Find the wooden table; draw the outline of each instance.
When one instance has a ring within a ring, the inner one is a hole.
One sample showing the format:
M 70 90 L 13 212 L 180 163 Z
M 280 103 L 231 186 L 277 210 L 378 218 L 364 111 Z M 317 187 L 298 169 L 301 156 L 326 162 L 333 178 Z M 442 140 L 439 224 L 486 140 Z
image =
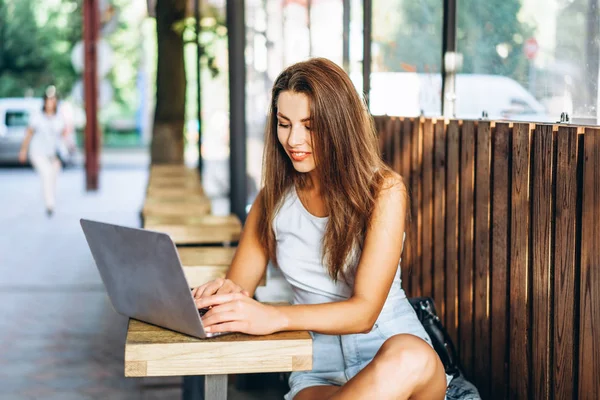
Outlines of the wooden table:
M 232 334 L 210 339 L 198 339 L 152 325 L 131 319 L 129 323 L 125 349 L 125 377 L 178 376 L 203 375 L 203 392 L 205 400 L 227 400 L 227 374 L 300 371 L 312 369 L 312 339 L 308 332 L 283 332 L 265 336 L 253 336 L 241 334 Z
M 242 224 L 238 217 L 234 215 L 228 216 L 201 215 L 189 216 L 179 216 L 175 215 L 159 216 L 153 213 L 145 217 L 144 224 L 145 229 L 167 233 L 177 245 L 190 244 L 230 243 L 239 241 L 242 229 Z

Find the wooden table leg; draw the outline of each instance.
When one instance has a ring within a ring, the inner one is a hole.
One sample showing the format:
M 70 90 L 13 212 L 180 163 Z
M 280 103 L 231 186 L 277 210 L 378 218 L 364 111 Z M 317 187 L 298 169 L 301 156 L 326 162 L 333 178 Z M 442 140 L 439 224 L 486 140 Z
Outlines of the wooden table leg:
M 182 400 L 227 400 L 227 393 L 228 375 L 207 375 L 205 376 L 184 376 Z

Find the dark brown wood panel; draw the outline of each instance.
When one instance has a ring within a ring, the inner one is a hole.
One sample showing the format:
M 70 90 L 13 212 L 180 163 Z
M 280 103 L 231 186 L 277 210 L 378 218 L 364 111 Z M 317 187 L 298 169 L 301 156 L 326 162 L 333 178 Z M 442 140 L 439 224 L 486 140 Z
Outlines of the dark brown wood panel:
M 532 337 L 536 339 L 532 341 L 532 386 L 533 398 L 542 400 L 550 398 L 550 388 L 551 354 L 552 350 L 550 321 L 552 316 L 550 281 L 552 275 L 551 254 L 552 211 L 553 203 L 552 195 L 553 175 L 554 134 L 552 125 L 537 125 L 533 135 L 533 164 L 531 169 L 532 191 L 532 218 L 531 222 L 532 236 L 532 281 L 533 287 L 531 299 L 532 303 Z
M 444 321 L 445 315 L 445 191 L 446 169 L 446 128 L 445 121 L 440 119 L 436 122 L 434 136 L 434 188 L 433 203 L 434 207 L 433 211 L 434 215 L 433 236 L 433 295 L 440 318 Z
M 475 127 L 473 121 L 464 121 L 462 126 L 461 135 L 460 185 L 459 204 L 459 273 L 460 277 L 459 286 L 459 345 L 461 359 L 467 375 L 472 377 L 473 357 L 473 287 L 474 267 L 473 263 L 474 249 L 474 190 L 475 136 L 474 131 Z
M 509 234 L 511 179 L 510 175 L 511 133 L 508 123 L 497 123 L 492 136 L 492 218 L 491 289 L 491 323 L 492 327 L 491 336 L 491 383 L 490 398 L 500 400 L 508 399 L 508 333 L 507 324 L 508 318 Z
M 455 120 L 450 120 L 447 130 L 447 159 L 446 192 L 446 220 L 445 224 L 446 240 L 446 252 L 445 256 L 446 264 L 446 299 L 445 303 L 446 309 L 446 328 L 454 344 L 458 344 L 458 287 L 459 277 L 458 244 L 458 221 L 459 211 L 458 207 L 459 183 L 460 148 L 459 123 Z
M 386 163 L 392 167 L 393 159 L 393 145 L 394 127 L 396 118 L 389 118 L 385 121 L 384 126 L 385 136 L 384 145 L 383 158 Z
M 386 133 L 384 128 L 386 121 L 388 117 L 376 116 L 373 119 L 375 128 L 378 134 L 379 142 L 379 148 L 383 156 L 384 151 L 385 147 L 385 139 L 386 139 L 385 135 Z
M 509 399 L 522 400 L 529 399 L 530 347 L 529 304 L 530 303 L 529 292 L 530 275 L 529 270 L 530 211 L 529 188 L 530 148 L 530 132 L 528 124 L 513 124 L 512 157 L 511 238 L 510 276 L 510 332 Z
M 402 122 L 399 118 L 395 118 L 394 120 L 392 132 L 392 154 L 391 152 L 393 162 L 392 167 L 394 171 L 400 173 L 402 156 L 401 148 L 402 138 L 404 134 Z
M 422 205 L 423 212 L 422 235 L 423 239 L 422 250 L 422 286 L 423 294 L 427 296 L 433 296 L 433 278 L 432 274 L 433 256 L 433 179 L 433 174 L 434 168 L 433 163 L 434 141 L 434 128 L 432 119 L 426 119 L 424 123 L 423 134 L 423 176 L 422 180 L 423 184 L 422 190 L 423 194 Z
M 501 399 L 595 399 L 600 391 L 600 270 L 600 184 L 600 130 L 589 129 L 522 124 L 450 121 L 448 125 L 423 118 L 414 120 L 384 117 L 376 119 L 381 139 L 391 140 L 380 144 L 383 151 L 387 148 L 392 168 L 404 177 L 411 196 L 411 219 L 407 225 L 407 243 L 403 256 L 403 270 L 407 291 L 412 296 L 433 295 L 450 336 L 457 345 L 467 376 L 473 378 L 484 398 Z
M 551 382 L 553 382 L 554 400 L 568 400 L 576 398 L 575 378 L 576 374 L 576 359 L 575 344 L 576 324 L 575 313 L 576 303 L 568 299 L 576 299 L 576 230 L 578 187 L 577 167 L 578 163 L 578 137 L 576 128 L 560 127 L 557 134 L 556 145 L 557 162 L 556 167 L 555 242 L 553 247 L 554 261 L 554 274 L 553 278 L 554 296 L 554 307 L 553 366 Z
M 423 145 L 421 131 L 422 133 L 422 123 L 420 119 L 416 119 L 413 123 L 412 128 L 411 143 L 412 153 L 411 176 L 411 187 L 412 197 L 411 208 L 413 220 L 411 224 L 411 239 L 410 244 L 412 248 L 412 262 L 410 266 L 411 295 L 416 297 L 422 295 L 421 275 L 422 273 L 422 238 L 421 234 L 422 224 L 422 165 Z
M 474 266 L 474 334 L 475 351 L 473 375 L 474 382 L 479 389 L 482 398 L 489 399 L 490 381 L 490 318 L 489 314 L 490 296 L 490 201 L 491 175 L 491 130 L 490 123 L 482 121 L 477 124 L 475 175 L 475 224 L 474 243 L 475 247 Z
M 600 393 L 600 233 L 600 130 L 589 128 L 585 130 L 584 145 L 582 209 L 581 254 L 580 308 L 579 359 L 579 400 L 586 400 L 597 399 Z
M 409 118 L 405 118 L 402 122 L 402 131 L 400 147 L 401 161 L 401 172 L 400 172 L 409 191 L 409 207 L 406 212 L 409 213 L 405 226 L 405 230 L 407 237 L 404 247 L 402 259 L 402 266 L 410 266 L 413 262 L 413 247 L 409 245 L 411 228 L 410 228 L 413 223 L 413 219 L 410 214 L 412 211 L 412 204 L 413 200 L 410 192 L 411 172 L 411 156 L 412 150 L 411 146 L 412 128 L 411 120 Z M 412 295 L 412 280 L 407 278 L 411 276 L 408 274 L 402 276 L 404 287 L 408 294 L 408 295 Z M 405 270 L 403 267 L 402 271 L 404 274 Z

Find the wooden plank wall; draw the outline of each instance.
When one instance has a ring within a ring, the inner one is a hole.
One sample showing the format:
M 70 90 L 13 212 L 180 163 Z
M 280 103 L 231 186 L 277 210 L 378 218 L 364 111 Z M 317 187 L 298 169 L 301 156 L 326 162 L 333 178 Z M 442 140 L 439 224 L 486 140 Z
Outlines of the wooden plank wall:
M 438 312 L 458 349 L 465 372 L 478 387 L 483 399 L 596 399 L 600 390 L 600 213 L 600 129 L 553 125 L 390 117 L 375 117 L 384 160 L 404 178 L 412 198 L 402 263 L 404 287 L 409 296 L 432 296 L 435 300 Z

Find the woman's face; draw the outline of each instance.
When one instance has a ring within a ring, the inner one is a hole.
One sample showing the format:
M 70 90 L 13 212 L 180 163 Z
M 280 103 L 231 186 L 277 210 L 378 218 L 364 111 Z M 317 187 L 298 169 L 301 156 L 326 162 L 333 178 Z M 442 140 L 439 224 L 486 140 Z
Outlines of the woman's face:
M 46 99 L 46 103 L 45 106 L 46 112 L 54 113 L 56 111 L 57 103 L 56 97 L 49 97 Z
M 305 94 L 288 91 L 284 91 L 279 94 L 277 105 L 277 118 L 278 122 L 277 133 L 279 141 L 290 158 L 295 169 L 299 172 L 304 173 L 308 173 L 316 169 L 311 140 L 310 100 Z

